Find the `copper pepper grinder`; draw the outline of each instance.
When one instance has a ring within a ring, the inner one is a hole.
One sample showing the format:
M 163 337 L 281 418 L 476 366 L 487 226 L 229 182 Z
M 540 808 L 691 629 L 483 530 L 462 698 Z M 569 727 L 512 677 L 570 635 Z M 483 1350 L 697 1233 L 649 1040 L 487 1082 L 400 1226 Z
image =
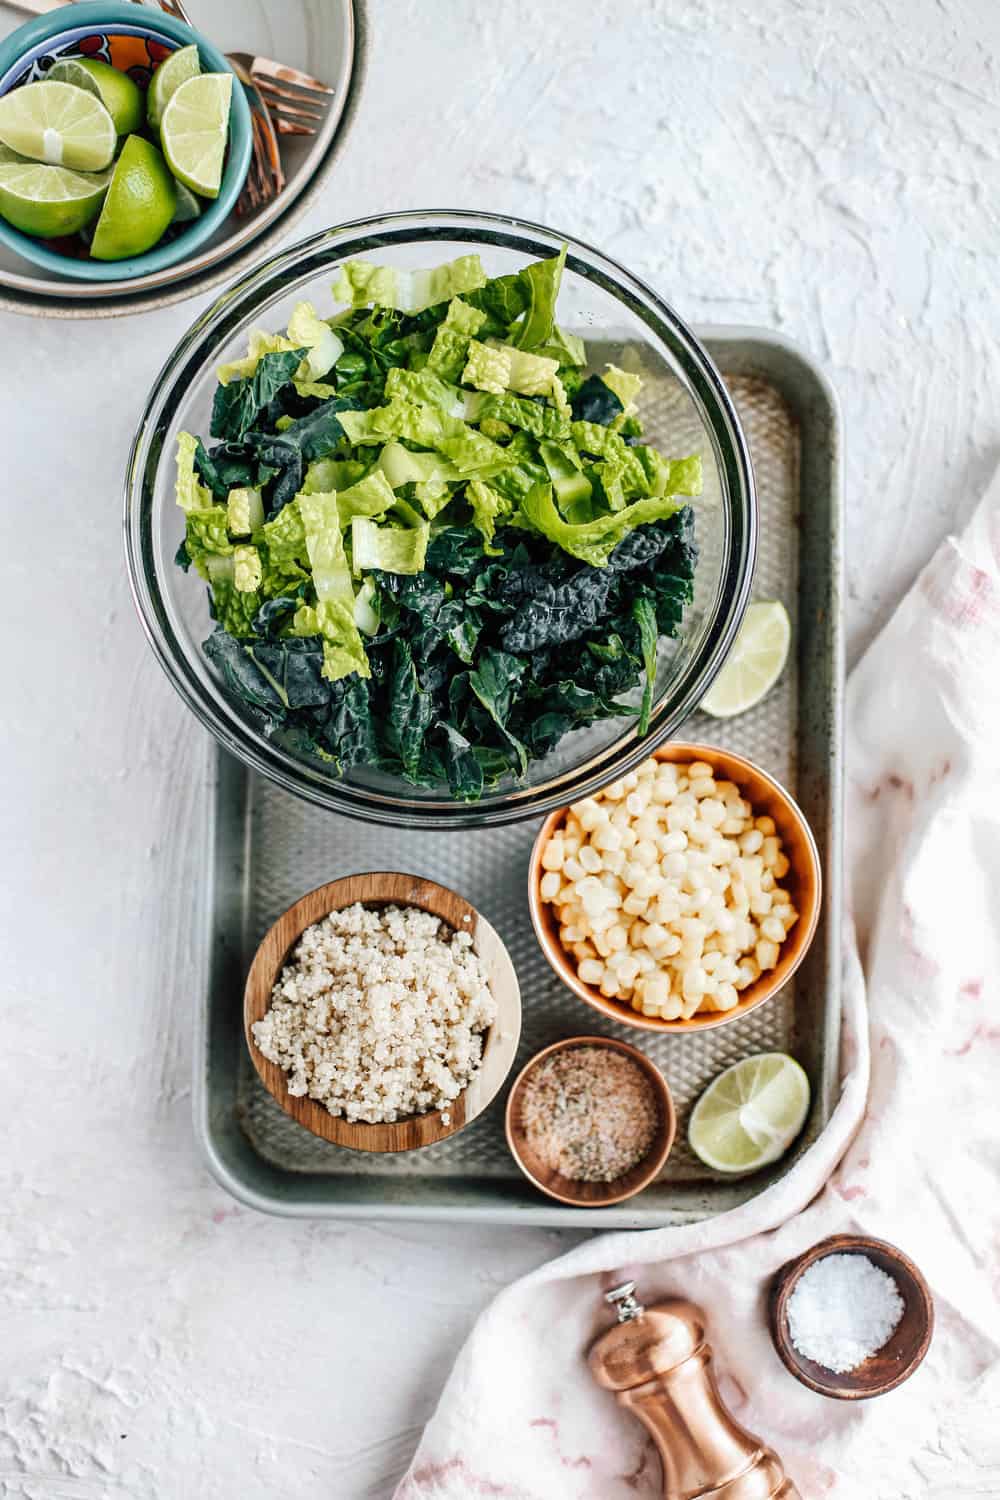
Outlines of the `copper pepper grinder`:
M 605 1300 L 617 1308 L 618 1323 L 596 1339 L 587 1358 L 597 1383 L 614 1392 L 620 1405 L 640 1419 L 649 1431 L 662 1458 L 663 1500 L 802 1500 L 775 1453 L 736 1422 L 723 1403 L 715 1379 L 711 1350 L 704 1337 L 704 1319 L 699 1307 L 681 1299 L 669 1299 L 646 1310 L 635 1298 L 635 1283 L 628 1282 L 606 1293 Z

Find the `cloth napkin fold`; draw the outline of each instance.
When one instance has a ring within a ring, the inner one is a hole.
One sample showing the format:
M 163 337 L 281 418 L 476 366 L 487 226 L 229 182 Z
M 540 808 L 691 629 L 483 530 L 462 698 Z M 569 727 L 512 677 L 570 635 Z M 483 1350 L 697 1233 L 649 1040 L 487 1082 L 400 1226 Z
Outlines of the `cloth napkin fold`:
M 661 1495 L 658 1460 L 642 1429 L 591 1381 L 582 1354 L 609 1320 L 601 1290 L 629 1274 L 647 1303 L 674 1293 L 704 1306 L 724 1396 L 739 1420 L 775 1447 L 806 1500 L 963 1500 L 1000 1494 L 1000 1026 L 1000 474 L 960 540 L 947 539 L 852 675 L 847 699 L 847 874 L 850 917 L 844 941 L 844 1002 L 840 1098 L 826 1131 L 783 1179 L 745 1206 L 700 1224 L 598 1236 L 507 1288 L 478 1319 L 394 1500 L 650 1500 Z M 765 1319 L 767 1284 L 780 1264 L 832 1232 L 859 1230 L 895 1241 L 921 1265 L 936 1298 L 936 1332 L 928 1358 L 910 1382 L 874 1402 L 841 1404 L 810 1393 L 785 1371 L 771 1345 Z

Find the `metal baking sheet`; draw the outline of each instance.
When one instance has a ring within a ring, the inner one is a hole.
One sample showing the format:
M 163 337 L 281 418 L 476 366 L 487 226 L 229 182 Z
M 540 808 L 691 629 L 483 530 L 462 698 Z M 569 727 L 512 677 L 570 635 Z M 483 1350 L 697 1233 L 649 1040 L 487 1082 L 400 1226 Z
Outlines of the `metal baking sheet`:
M 215 1177 L 239 1200 L 265 1211 L 291 1216 L 462 1220 L 513 1224 L 640 1227 L 695 1221 L 731 1209 L 765 1189 L 817 1136 L 829 1119 L 836 1093 L 840 1006 L 842 590 L 840 420 L 835 396 L 823 374 L 785 338 L 758 329 L 701 329 L 700 333 L 726 378 L 750 440 L 761 507 L 760 547 L 753 596 L 783 599 L 792 618 L 794 654 L 779 685 L 760 706 L 735 721 L 719 723 L 694 715 L 683 734 L 720 743 L 760 763 L 794 791 L 816 834 L 824 869 L 825 907 L 809 957 L 792 982 L 765 1006 L 730 1025 L 698 1035 L 661 1037 L 603 1021 L 559 984 L 540 953 L 528 917 L 526 875 L 536 820 L 496 830 L 418 833 L 363 824 L 301 802 L 212 748 L 214 819 L 208 833 L 202 939 L 203 980 L 197 1008 L 194 1098 L 196 1132 Z M 279 912 L 312 887 L 349 873 L 382 868 L 411 871 L 454 887 L 487 916 L 501 934 L 517 967 L 523 999 L 523 1029 L 516 1071 L 532 1052 L 560 1036 L 597 1031 L 635 1041 L 664 1069 L 680 1115 L 677 1143 L 660 1178 L 635 1200 L 600 1210 L 572 1209 L 544 1199 L 520 1174 L 507 1152 L 503 1129 L 504 1090 L 484 1116 L 447 1142 L 400 1156 L 369 1156 L 345 1151 L 312 1136 L 285 1115 L 262 1087 L 246 1053 L 242 1032 L 242 983 L 256 943 Z M 701 1091 L 721 1069 L 752 1051 L 788 1050 L 801 1060 L 813 1084 L 812 1112 L 796 1152 L 769 1170 L 738 1181 L 721 1179 L 695 1160 L 686 1145 L 687 1114 Z

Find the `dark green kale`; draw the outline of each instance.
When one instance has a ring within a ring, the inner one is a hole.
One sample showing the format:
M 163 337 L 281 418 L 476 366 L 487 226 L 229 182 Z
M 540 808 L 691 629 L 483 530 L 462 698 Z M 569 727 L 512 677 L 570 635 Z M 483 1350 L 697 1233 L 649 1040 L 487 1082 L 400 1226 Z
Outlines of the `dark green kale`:
M 262 355 L 252 376 L 232 380 L 226 385 L 218 385 L 213 402 L 210 430 L 212 437 L 237 441 L 252 427 L 259 414 L 271 403 L 279 390 L 291 381 L 308 350 L 301 349 Z

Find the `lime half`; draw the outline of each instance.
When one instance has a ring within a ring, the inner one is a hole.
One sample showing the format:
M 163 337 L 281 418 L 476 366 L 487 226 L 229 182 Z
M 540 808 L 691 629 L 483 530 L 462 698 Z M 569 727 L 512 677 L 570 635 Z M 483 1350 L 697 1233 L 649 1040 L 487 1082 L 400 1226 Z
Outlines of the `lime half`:
M 201 196 L 212 198 L 218 197 L 228 134 L 232 86 L 232 74 L 200 74 L 179 85 L 169 99 L 161 123 L 161 141 L 168 165 L 179 181 Z
M 71 235 L 82 229 L 97 216 L 108 186 L 111 172 L 91 175 L 73 172 L 65 168 L 33 162 L 0 162 L 0 214 L 10 224 L 25 233 L 43 238 Z
M 157 243 L 172 220 L 176 205 L 176 186 L 159 151 L 141 136 L 131 134 L 126 141 L 113 173 L 91 246 L 91 255 L 100 260 L 117 260 L 144 253 Z
M 775 684 L 787 661 L 791 632 L 787 611 L 781 601 L 768 601 L 750 604 L 732 648 L 718 676 L 700 705 L 702 710 L 714 717 L 727 718 L 743 712 L 761 701 Z
M 97 87 L 102 101 L 111 115 L 119 138 L 141 129 L 145 119 L 143 94 L 134 81 L 128 74 L 99 59 L 83 59 L 78 65 Z
M 776 1052 L 753 1055 L 729 1067 L 711 1083 L 694 1106 L 687 1131 L 692 1150 L 706 1165 L 721 1173 L 740 1173 L 752 1171 L 779 1160 L 805 1125 L 811 1094 L 808 1078 L 800 1064 L 787 1054 Z
M 65 59 L 54 64 L 45 75 L 45 82 L 54 81 L 63 82 L 83 89 L 99 99 L 103 98 L 97 83 L 79 59 Z
M 0 141 L 33 160 L 83 171 L 99 171 L 108 166 L 113 158 L 117 139 L 114 122 L 102 102 L 87 91 L 64 82 L 43 81 L 16 88 L 0 98 Z
M 159 127 L 167 104 L 171 96 L 182 83 L 201 74 L 198 47 L 193 44 L 174 51 L 157 68 L 152 77 L 147 96 L 147 116 L 150 125 L 155 128 Z

